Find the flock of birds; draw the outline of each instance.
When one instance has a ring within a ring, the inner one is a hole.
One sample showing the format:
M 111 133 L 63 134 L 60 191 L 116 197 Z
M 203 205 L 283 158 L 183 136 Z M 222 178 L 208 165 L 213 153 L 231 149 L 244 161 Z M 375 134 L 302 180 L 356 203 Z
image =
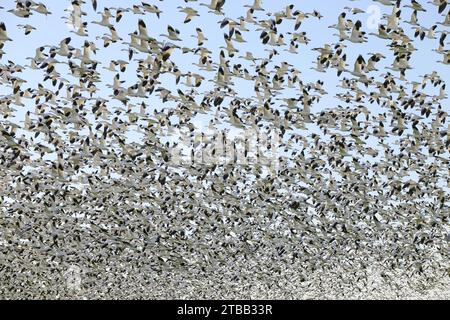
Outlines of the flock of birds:
M 448 0 L 416 1 L 373 0 L 384 13 L 373 33 L 366 30 L 366 11 L 353 5 L 336 12 L 331 25 L 322 25 L 325 18 L 319 10 L 303 11 L 300 1 L 271 12 L 258 0 L 245 4 L 222 0 L 185 0 L 169 4 L 185 19 L 179 22 L 194 34 L 173 27 L 175 14 L 162 9 L 162 1 L 120 1 L 124 7 L 102 7 L 107 1 L 68 0 L 65 17 L 54 17 L 54 1 L 14 0 L 0 8 L 0 298 L 50 298 L 67 297 L 240 298 L 359 297 L 424 297 L 437 287 L 434 297 L 449 297 L 450 183 L 450 123 L 446 80 L 450 71 L 450 48 L 447 37 L 450 20 Z M 56 42 L 29 48 L 26 40 L 39 32 L 39 25 L 26 21 L 37 16 L 71 28 L 68 36 Z M 237 162 L 237 146 L 243 146 L 243 159 L 251 158 L 246 131 L 276 135 L 277 146 L 257 140 L 253 160 Z M 30 56 L 24 63 L 16 60 L 19 53 L 10 50 L 15 40 L 10 31 L 20 28 L 22 48 Z M 81 286 L 76 290 L 66 285 L 67 271 L 74 266 L 80 269 Z M 413 59 L 425 47 L 429 61 L 418 62 L 430 72 L 415 77 Z M 234 156 L 221 155 L 215 147 L 220 140 L 232 142 Z M 333 42 L 313 47 L 320 33 L 333 33 Z M 201 161 L 195 157 L 206 149 L 216 155 L 217 161 Z M 380 51 L 366 54 L 363 48 L 374 41 L 380 42 Z M 178 150 L 188 150 L 181 163 L 173 160 Z M 132 33 L 121 33 L 123 23 L 133 27 Z M 432 26 L 420 23 L 427 17 L 435 22 Z M 156 25 L 163 25 L 166 33 L 155 32 Z M 311 55 L 308 68 L 299 67 Z M 380 284 L 371 283 L 376 272 Z M 96 37 L 92 30 L 102 30 Z

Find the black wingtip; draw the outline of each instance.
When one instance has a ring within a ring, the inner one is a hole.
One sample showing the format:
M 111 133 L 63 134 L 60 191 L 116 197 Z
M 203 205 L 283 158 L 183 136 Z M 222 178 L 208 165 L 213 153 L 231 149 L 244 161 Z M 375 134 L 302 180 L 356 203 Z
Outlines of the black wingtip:
M 447 5 L 447 1 L 443 1 L 439 6 L 438 8 L 438 12 L 439 14 L 443 12 L 445 9 Z

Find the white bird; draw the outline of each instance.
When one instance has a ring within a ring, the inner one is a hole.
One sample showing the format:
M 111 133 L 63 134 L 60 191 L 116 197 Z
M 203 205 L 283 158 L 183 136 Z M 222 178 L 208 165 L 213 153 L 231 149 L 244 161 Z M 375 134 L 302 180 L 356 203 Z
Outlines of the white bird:
M 0 42 L 8 41 L 12 41 L 13 40 L 9 38 L 7 34 L 6 26 L 4 22 L 1 22 L 0 25 Z
M 195 17 L 199 17 L 198 11 L 190 7 L 184 7 L 178 6 L 180 7 L 176 7 L 180 10 L 178 11 L 186 14 L 185 20 L 184 18 L 184 23 L 189 23 Z
M 36 28 L 28 24 L 24 25 L 20 24 L 16 26 L 18 26 L 19 27 L 23 29 L 24 29 L 24 31 L 25 35 L 29 35 L 33 30 L 36 30 Z
M 171 40 L 175 41 L 179 41 L 183 40 L 179 38 L 180 32 L 179 30 L 172 27 L 173 26 L 168 25 L 167 30 L 168 33 L 167 34 L 163 34 L 159 35 L 162 36 L 166 37 Z
M 244 5 L 244 7 L 246 7 L 250 8 L 255 11 L 265 11 L 265 10 L 262 6 L 262 0 L 253 0 L 253 4 L 251 5 Z
M 101 21 L 93 21 L 92 23 L 100 25 L 106 27 L 112 27 L 112 25 L 109 20 L 112 16 L 112 15 L 109 9 L 108 8 L 104 8 L 104 10 L 101 14 L 102 18 Z

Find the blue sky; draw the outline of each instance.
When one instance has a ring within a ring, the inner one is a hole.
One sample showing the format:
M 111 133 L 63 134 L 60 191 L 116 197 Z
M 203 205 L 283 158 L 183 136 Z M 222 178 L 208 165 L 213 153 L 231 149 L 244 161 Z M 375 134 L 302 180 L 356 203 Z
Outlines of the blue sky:
M 120 59 L 127 60 L 127 52 L 120 50 L 125 47 L 118 43 L 102 49 L 100 41 L 95 38 L 109 32 L 107 28 L 90 23 L 101 19 L 100 14 L 95 14 L 89 0 L 82 7 L 87 14 L 82 21 L 89 21 L 88 29 L 89 37 L 82 37 L 75 35 L 62 18 L 68 15 L 64 10 L 71 8 L 70 1 L 42 1 L 53 14 L 45 16 L 35 12 L 29 19 L 18 18 L 5 10 L 15 7 L 13 0 L 2 0 L 1 5 L 6 9 L 0 10 L 0 20 L 6 24 L 9 36 L 15 40 L 5 45 L 2 63 L 11 60 L 18 64 L 25 65 L 29 63 L 26 57 L 32 56 L 37 47 L 45 45 L 56 45 L 67 36 L 72 38 L 71 46 L 81 47 L 85 40 L 95 41 L 99 48 L 95 59 L 100 61 L 107 67 L 109 59 Z M 301 71 L 303 82 L 314 82 L 321 78 L 325 83 L 325 88 L 328 94 L 322 101 L 321 106 L 334 105 L 337 100 L 332 98 L 338 91 L 336 72 L 332 68 L 324 74 L 309 69 L 314 66 L 317 53 L 312 48 L 321 47 L 326 43 L 338 43 L 335 30 L 326 27 L 337 22 L 337 17 L 347 6 L 360 8 L 364 10 L 378 2 L 368 1 L 264 1 L 263 5 L 266 11 L 254 13 L 258 19 L 267 18 L 266 13 L 282 11 L 286 5 L 293 3 L 296 9 L 307 13 L 317 9 L 324 17 L 320 20 L 313 18 L 306 19 L 298 31 L 305 31 L 311 42 L 307 45 L 300 46 L 298 55 L 283 52 L 274 58 L 273 65 L 281 61 L 289 62 Z M 114 23 L 119 34 L 125 41 L 129 41 L 129 33 L 137 30 L 137 19 L 143 18 L 152 37 L 163 39 L 159 35 L 166 32 L 166 28 L 169 24 L 180 30 L 183 41 L 175 44 L 182 46 L 196 47 L 196 39 L 190 36 L 195 34 L 195 28 L 200 27 L 208 39 L 204 46 L 211 50 L 213 59 L 217 59 L 221 46 L 224 46 L 223 34 L 228 28 L 220 29 L 218 23 L 223 17 L 208 12 L 209 8 L 197 5 L 208 1 L 188 2 L 188 4 L 199 11 L 200 17 L 196 17 L 188 24 L 183 23 L 185 14 L 178 11 L 177 7 L 186 5 L 185 1 L 146 1 L 158 6 L 162 12 L 159 20 L 154 14 L 136 15 L 128 12 L 119 23 Z M 430 51 L 438 45 L 438 39 L 413 42 L 418 50 L 411 59 L 412 70 L 408 70 L 407 76 L 408 80 L 419 81 L 421 75 L 437 70 L 444 80 L 448 79 L 448 67 L 435 62 L 442 59 L 441 55 Z M 347 61 L 351 69 L 357 56 L 361 53 L 367 61 L 369 52 L 381 52 L 388 58 L 378 64 L 381 70 L 392 62 L 392 53 L 386 49 L 386 41 L 372 36 L 368 42 L 361 44 L 352 44 L 347 42 Z M 250 50 L 256 57 L 267 56 L 267 46 L 262 45 L 259 39 L 260 32 L 253 32 L 254 26 L 246 24 L 251 31 L 242 34 L 247 43 L 242 44 L 233 43 L 240 51 L 232 61 L 242 63 L 238 56 Z M 436 7 L 421 1 L 428 11 L 419 14 L 419 23 L 425 27 L 430 27 L 438 21 L 443 21 L 444 15 L 438 15 Z M 245 16 L 246 10 L 243 6 L 251 4 L 252 0 L 247 1 L 226 1 L 224 8 L 227 17 L 236 19 L 240 16 Z M 173 59 L 182 71 L 196 70 L 191 64 L 198 57 L 174 51 Z M 124 1 L 115 1 L 99 0 L 97 11 L 101 11 L 103 7 L 125 7 Z M 366 32 L 377 32 L 367 28 L 367 20 L 371 14 L 362 13 L 356 15 L 348 14 L 347 17 L 353 20 L 360 19 Z M 22 75 L 31 85 L 42 79 L 41 75 L 32 70 L 28 70 Z M 287 43 L 290 37 L 286 33 L 293 30 L 293 21 L 286 21 L 279 28 Z M 17 25 L 27 23 L 38 29 L 26 36 Z M 132 67 L 120 80 L 126 80 L 125 86 L 135 84 Z M 239 84 L 239 90 L 248 95 L 253 95 L 251 82 Z M 114 73 L 102 69 L 103 83 L 112 82 Z M 402 19 L 408 19 L 412 9 L 402 8 Z M 408 24 L 402 24 L 411 39 L 414 32 Z M 393 8 L 379 4 L 382 13 L 389 13 Z M 140 4 L 140 1 L 127 1 L 125 5 Z M 171 84 L 169 80 L 166 84 L 169 89 Z
M 98 97 L 107 98 L 113 93 L 105 84 L 111 84 L 116 73 L 103 69 L 108 66 L 111 59 L 128 60 L 126 46 L 118 42 L 103 49 L 102 41 L 98 38 L 109 32 L 107 28 L 91 23 L 101 19 L 101 15 L 93 11 L 90 1 L 86 1 L 81 8 L 88 14 L 81 19 L 88 22 L 88 37 L 80 37 L 63 21 L 71 7 L 70 1 L 42 1 L 52 14 L 47 16 L 34 12 L 29 19 L 20 18 L 6 11 L 15 7 L 14 0 L 1 1 L 0 20 L 6 24 L 8 34 L 14 41 L 6 43 L 3 49 L 6 53 L 0 62 L 4 64 L 9 60 L 24 66 L 29 64 L 27 57 L 34 56 L 35 49 L 41 46 L 57 46 L 63 38 L 72 37 L 71 46 L 81 48 L 85 40 L 94 41 L 99 49 L 93 58 L 101 63 L 97 69 L 102 74 L 102 82 L 97 85 L 99 89 Z M 337 87 L 339 80 L 350 75 L 345 73 L 338 79 L 335 69 L 328 69 L 324 74 L 313 70 L 318 53 L 311 49 L 338 42 L 337 30 L 327 27 L 337 22 L 338 15 L 348 7 L 356 7 L 365 10 L 372 5 L 378 6 L 382 14 L 389 14 L 393 8 L 371 1 L 266 1 L 262 3 L 266 10 L 262 12 L 255 12 L 256 20 L 267 19 L 267 13 L 281 11 L 291 3 L 295 5 L 294 9 L 307 13 L 317 10 L 322 14 L 322 19 L 311 17 L 303 22 L 298 32 L 304 32 L 311 41 L 308 45 L 300 44 L 297 55 L 285 52 L 283 48 L 275 48 L 280 54 L 275 56 L 269 65 L 268 70 L 285 60 L 301 71 L 301 80 L 305 83 L 314 83 L 318 80 L 324 81 L 324 89 L 328 94 L 323 96 L 319 103 L 315 103 L 311 111 L 315 112 L 340 105 L 353 106 L 335 98 L 336 93 L 343 93 L 347 91 Z M 200 26 L 208 40 L 203 45 L 210 50 L 212 59 L 218 61 L 219 52 L 224 45 L 223 34 L 228 31 L 227 27 L 220 29 L 219 23 L 225 17 L 208 12 L 209 9 L 198 4 L 208 2 L 204 0 L 195 2 L 173 1 L 146 1 L 157 6 L 162 12 L 159 19 L 155 14 L 135 15 L 128 11 L 120 22 L 116 23 L 111 19 L 123 41 L 127 42 L 131 39 L 128 34 L 136 30 L 138 19 L 144 19 L 150 36 L 162 40 L 160 34 L 165 33 L 168 24 L 180 30 L 182 41 L 175 43 L 182 47 L 196 48 L 195 29 Z M 442 60 L 442 56 L 431 50 L 438 47 L 439 33 L 436 39 L 414 40 L 414 46 L 418 49 L 409 61 L 413 69 L 407 71 L 406 77 L 410 81 L 421 81 L 423 75 L 436 70 L 446 83 L 449 78 L 448 67 L 435 61 Z M 382 53 L 387 57 L 377 64 L 380 71 L 371 74 L 381 81 L 381 75 L 389 71 L 398 76 L 397 72 L 386 69 L 393 61 L 393 54 L 385 45 L 389 42 L 369 35 L 369 41 L 361 44 L 355 44 L 345 41 L 348 67 L 353 70 L 353 64 L 359 53 L 368 61 L 369 53 Z M 255 26 L 247 23 L 249 31 L 242 33 L 246 43 L 233 43 L 240 52 L 230 59 L 231 64 L 241 63 L 253 73 L 254 69 L 249 62 L 237 58 L 249 50 L 256 57 L 267 57 L 269 46 L 262 44 Z M 191 54 L 183 54 L 176 49 L 171 58 L 183 73 L 190 71 L 202 74 L 206 78 L 201 87 L 202 92 L 213 89 L 213 84 L 207 81 L 215 74 L 202 71 L 192 65 L 199 58 Z M 418 12 L 419 24 L 426 28 L 444 20 L 444 14 L 438 15 L 436 6 L 420 1 L 428 12 Z M 252 1 L 228 1 L 224 7 L 225 16 L 236 20 L 241 16 L 245 16 L 247 9 L 244 5 L 251 5 Z M 19 76 L 27 81 L 22 88 L 36 88 L 43 77 L 43 70 L 26 69 Z M 234 78 L 236 92 L 242 97 L 254 97 L 253 82 Z M 142 100 L 152 109 L 160 110 L 164 107 L 174 107 L 173 103 L 162 104 L 160 99 L 154 94 L 146 99 L 132 99 L 131 103 L 138 107 Z M 130 61 L 127 71 L 119 75 L 125 88 L 133 85 L 138 81 L 135 73 L 136 61 Z M 176 85 L 173 75 L 165 74 L 160 77 L 161 85 L 176 94 L 177 89 L 187 92 L 191 89 L 181 84 Z M 199 11 L 200 17 L 196 17 L 188 24 L 183 23 L 185 14 L 180 12 L 176 7 L 188 5 Z M 363 13 L 355 15 L 348 13 L 346 17 L 354 21 L 361 20 L 364 30 L 368 33 L 377 31 L 367 27 L 371 14 Z M 125 1 L 98 0 L 98 13 L 105 8 L 125 7 Z M 294 21 L 284 21 L 279 27 L 279 32 L 284 34 L 286 44 L 291 37 L 286 33 L 293 30 Z M 24 110 L 32 110 L 35 104 L 31 100 L 26 102 L 26 107 L 16 107 L 17 121 L 23 120 Z M 67 65 L 57 64 L 57 71 L 71 83 L 77 80 L 69 75 Z M 23 30 L 17 27 L 18 24 L 29 24 L 37 28 L 29 35 L 24 35 Z M 299 97 L 297 91 L 286 89 L 278 98 Z M 198 116 L 193 122 L 198 126 L 207 126 L 208 116 Z M 401 16 L 403 20 L 408 20 L 412 10 L 403 7 Z M 401 23 L 406 33 L 413 39 L 414 30 L 407 24 Z M 367 106 L 374 115 L 382 111 L 375 103 Z M 11 94 L 12 88 L 1 86 L 0 93 L 6 95 Z M 439 89 L 428 86 L 424 91 L 430 94 L 437 94 Z M 127 1 L 126 6 L 139 5 L 142 1 Z M 115 107 L 124 107 L 116 100 L 109 104 Z M 133 59 L 146 57 L 145 53 L 135 54 Z M 308 125 L 308 135 L 318 129 Z M 56 60 L 65 61 L 63 57 L 57 56 Z M 275 106 L 282 103 L 274 98 Z M 439 26 L 438 31 L 447 27 Z M 48 82 L 43 86 L 50 87 Z
M 26 64 L 26 57 L 31 55 L 37 47 L 44 45 L 56 45 L 67 36 L 72 38 L 71 46 L 81 47 L 84 40 L 96 41 L 99 45 L 97 60 L 106 62 L 110 59 L 127 59 L 127 53 L 119 50 L 124 47 L 117 43 L 105 49 L 101 48 L 101 41 L 94 39 L 108 32 L 107 28 L 89 23 L 88 28 L 89 37 L 80 37 L 72 33 L 62 18 L 68 15 L 65 9 L 71 9 L 70 1 L 43 1 L 52 14 L 47 16 L 35 13 L 28 19 L 19 18 L 4 10 L 0 10 L 0 20 L 6 23 L 10 37 L 15 41 L 7 43 L 4 49 L 7 53 L 2 60 L 12 60 L 17 63 Z M 334 94 L 332 81 L 336 81 L 335 70 L 330 70 L 324 75 L 308 69 L 313 66 L 317 53 L 309 49 L 322 46 L 326 43 L 337 43 L 336 30 L 327 28 L 330 24 L 336 24 L 338 16 L 346 6 L 354 6 L 364 10 L 377 2 L 367 1 L 316 1 L 306 0 L 298 3 L 290 1 L 264 1 L 265 12 L 258 12 L 254 14 L 260 19 L 267 18 L 266 12 L 282 11 L 287 4 L 294 3 L 296 9 L 307 13 L 317 9 L 324 17 L 320 20 L 313 18 L 306 19 L 298 31 L 305 31 L 311 40 L 309 45 L 300 47 L 298 56 L 284 52 L 273 61 L 287 61 L 302 71 L 305 81 L 324 80 L 330 95 Z M 208 12 L 208 8 L 201 6 L 196 2 L 187 3 L 197 9 L 201 16 L 195 18 L 188 24 L 183 23 L 185 14 L 175 9 L 179 5 L 185 5 L 185 1 L 147 1 L 158 6 L 162 12 L 159 20 L 154 14 L 138 15 L 127 13 L 119 23 L 115 23 L 118 33 L 125 41 L 129 41 L 129 33 L 137 29 L 137 19 L 143 18 L 147 25 L 150 35 L 156 38 L 161 34 L 166 32 L 166 27 L 170 24 L 181 31 L 182 46 L 194 47 L 196 39 L 189 36 L 195 35 L 195 27 L 201 27 L 208 40 L 204 45 L 213 52 L 212 57 L 218 56 L 219 47 L 224 45 L 223 34 L 226 29 L 220 29 L 218 23 L 223 17 Z M 413 56 L 411 62 L 415 69 L 408 71 L 408 79 L 417 80 L 419 76 L 436 69 L 445 79 L 447 67 L 434 62 L 442 59 L 440 54 L 430 52 L 430 48 L 437 47 L 438 40 L 426 40 L 413 42 L 418 49 Z M 346 52 L 348 56 L 347 60 L 351 66 L 358 54 L 366 54 L 370 52 L 379 52 L 385 54 L 388 58 L 381 62 L 380 66 L 392 61 L 390 52 L 386 49 L 386 41 L 371 36 L 369 42 L 362 44 L 351 44 Z M 241 45 L 234 43 L 241 52 L 250 51 L 256 56 L 264 56 L 266 47 L 260 43 L 259 32 L 242 34 L 248 42 Z M 251 4 L 251 1 L 227 1 L 224 8 L 227 17 L 234 18 L 245 15 L 246 9 L 243 4 Z M 427 4 L 428 12 L 419 13 L 419 22 L 427 28 L 439 21 L 443 21 L 444 15 L 438 15 L 435 7 Z M 83 17 L 83 21 L 100 21 L 100 14 L 94 13 L 88 1 L 82 8 L 88 15 Z M 174 58 L 180 68 L 191 69 L 189 56 L 176 52 Z M 377 32 L 366 27 L 370 14 L 363 13 L 355 15 L 349 14 L 348 17 L 354 20 L 359 19 L 363 22 L 363 29 L 368 32 Z M 99 0 L 98 13 L 104 7 L 117 7 L 124 6 L 123 1 L 113 1 Z M 34 26 L 38 29 L 26 36 L 16 25 L 26 23 Z M 287 42 L 289 36 L 285 33 L 292 30 L 293 21 L 283 22 L 280 28 Z M 1 5 L 9 10 L 14 7 L 14 0 L 4 0 Z M 409 19 L 410 9 L 404 8 L 401 15 L 405 19 Z M 390 13 L 392 7 L 378 5 L 383 13 Z M 411 38 L 414 32 L 408 29 L 410 25 L 404 24 L 405 29 Z M 110 72 L 105 71 L 105 81 L 113 76 Z M 129 1 L 126 5 L 139 4 L 141 1 Z M 250 29 L 254 29 L 253 25 L 248 25 Z

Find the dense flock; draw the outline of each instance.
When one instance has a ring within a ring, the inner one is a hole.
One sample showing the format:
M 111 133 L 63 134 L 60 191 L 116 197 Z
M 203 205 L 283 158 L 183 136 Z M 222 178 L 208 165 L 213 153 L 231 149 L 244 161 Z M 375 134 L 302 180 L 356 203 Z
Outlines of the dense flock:
M 420 1 L 393 0 L 357 1 L 333 1 L 335 8 L 306 10 L 303 0 L 286 5 L 273 1 L 119 1 L 85 0 L 68 1 L 61 11 L 61 1 L 3 0 L 0 9 L 0 298 L 206 298 L 333 299 L 370 298 L 449 298 L 450 128 L 447 86 L 450 69 L 450 47 L 447 36 L 450 25 L 450 6 L 446 0 Z M 38 36 L 47 23 L 68 34 L 54 41 L 50 34 Z M 428 71 L 417 75 L 417 68 Z

